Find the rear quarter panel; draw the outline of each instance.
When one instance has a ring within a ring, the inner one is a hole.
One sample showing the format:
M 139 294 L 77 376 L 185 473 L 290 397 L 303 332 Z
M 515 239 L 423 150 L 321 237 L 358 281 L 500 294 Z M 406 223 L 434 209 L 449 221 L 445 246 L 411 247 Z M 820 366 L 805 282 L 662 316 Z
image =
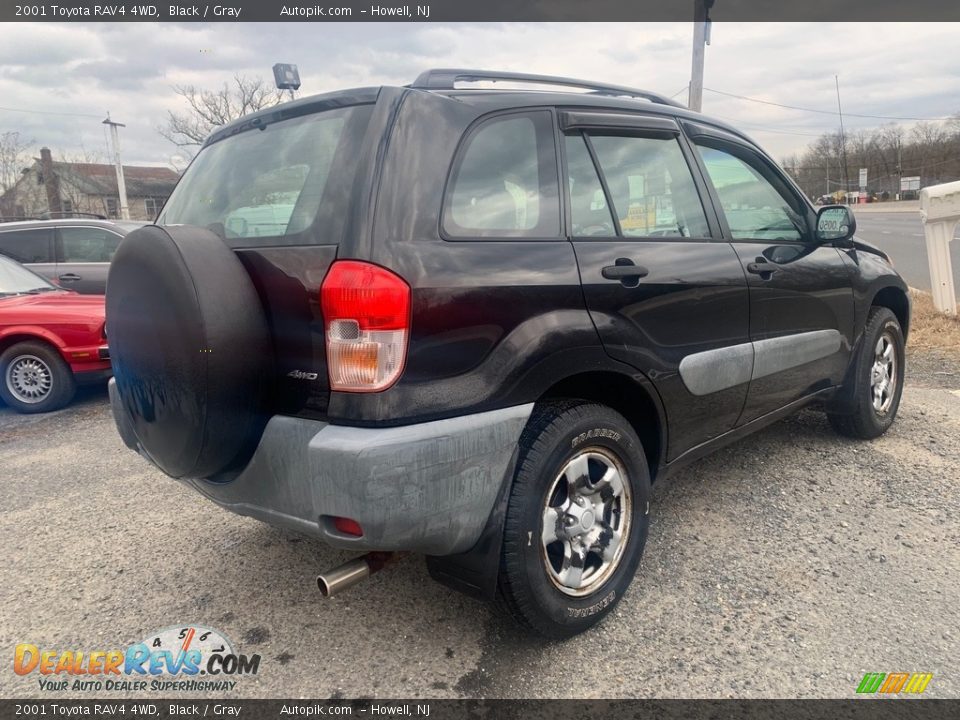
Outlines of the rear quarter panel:
M 439 223 L 443 193 L 449 167 L 463 133 L 478 114 L 472 108 L 426 93 L 408 93 L 395 121 L 385 153 L 371 246 L 341 246 L 339 256 L 369 260 L 399 273 L 411 285 L 413 319 L 406 366 L 398 384 L 383 392 L 367 394 L 331 393 L 329 417 L 336 422 L 370 424 L 409 423 L 532 402 L 551 385 L 569 374 L 608 367 L 612 362 L 604 352 L 584 304 L 573 246 L 566 239 L 451 241 L 440 238 Z

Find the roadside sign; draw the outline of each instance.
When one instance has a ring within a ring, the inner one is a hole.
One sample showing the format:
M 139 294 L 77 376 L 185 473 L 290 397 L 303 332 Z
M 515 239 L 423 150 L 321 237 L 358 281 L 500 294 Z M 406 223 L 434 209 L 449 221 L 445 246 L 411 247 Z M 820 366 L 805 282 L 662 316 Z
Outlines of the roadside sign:
M 867 185 L 868 169 L 866 168 L 860 168 L 859 173 L 859 187 L 862 189 L 866 189 Z
M 900 188 L 901 192 L 906 191 L 916 191 L 920 189 L 920 176 L 906 176 L 901 178 Z

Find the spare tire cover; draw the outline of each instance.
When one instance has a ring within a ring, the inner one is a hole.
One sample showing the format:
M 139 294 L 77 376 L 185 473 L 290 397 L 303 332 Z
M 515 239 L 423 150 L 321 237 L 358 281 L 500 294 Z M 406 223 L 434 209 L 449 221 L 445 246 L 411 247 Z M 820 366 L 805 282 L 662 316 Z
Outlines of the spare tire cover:
M 251 280 L 236 254 L 209 230 L 190 226 L 147 226 L 130 233 L 120 244 L 109 269 L 106 303 L 107 333 L 117 391 L 142 450 L 165 472 L 174 478 L 207 478 L 243 465 L 251 455 L 267 421 L 261 410 L 272 363 L 270 334 L 261 303 Z

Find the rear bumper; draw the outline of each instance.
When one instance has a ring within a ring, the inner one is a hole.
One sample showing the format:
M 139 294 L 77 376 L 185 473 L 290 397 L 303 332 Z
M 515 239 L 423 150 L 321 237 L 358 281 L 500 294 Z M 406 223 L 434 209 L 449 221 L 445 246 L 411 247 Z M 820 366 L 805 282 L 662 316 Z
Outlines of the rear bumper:
M 503 482 L 513 471 L 514 451 L 533 404 L 394 428 L 357 428 L 286 416 L 271 417 L 252 459 L 238 476 L 226 483 L 201 480 L 183 481 L 217 504 L 236 513 L 318 537 L 338 548 L 365 550 L 407 550 L 433 555 L 444 555 L 467 551 L 477 540 L 491 512 Z M 125 420 L 114 382 L 110 382 L 110 400 L 121 436 L 129 447 L 137 450 L 137 441 Z M 363 527 L 362 538 L 338 533 L 331 520 L 336 516 L 352 518 Z

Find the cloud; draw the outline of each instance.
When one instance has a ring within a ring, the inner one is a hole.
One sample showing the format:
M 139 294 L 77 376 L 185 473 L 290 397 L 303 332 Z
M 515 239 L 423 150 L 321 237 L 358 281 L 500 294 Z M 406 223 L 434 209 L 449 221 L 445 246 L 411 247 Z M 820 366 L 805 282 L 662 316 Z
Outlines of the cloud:
M 165 163 L 179 151 L 155 132 L 170 110 L 181 110 L 184 102 L 172 90 L 178 83 L 216 89 L 235 74 L 270 76 L 274 62 L 296 62 L 303 82 L 302 95 L 355 86 L 408 83 L 428 67 L 458 66 L 513 70 L 578 77 L 647 88 L 685 100 L 693 29 L 689 23 L 427 24 L 354 23 L 198 24 L 105 23 L 101 24 L 21 24 L 7 26 L 0 49 L 0 107 L 87 114 L 92 118 L 0 111 L 0 131 L 16 130 L 56 149 L 105 150 L 102 120 L 108 110 L 127 127 L 121 131 L 125 162 Z M 705 85 L 709 88 L 784 104 L 835 111 L 834 74 L 839 74 L 846 126 L 850 129 L 877 126 L 884 121 L 854 118 L 851 113 L 921 117 L 948 115 L 960 111 L 960 56 L 955 51 L 960 25 L 939 23 L 743 24 L 716 22 L 706 54 Z M 838 117 L 763 105 L 708 92 L 704 93 L 704 111 L 740 126 L 778 157 L 801 149 L 821 133 L 837 128 Z

